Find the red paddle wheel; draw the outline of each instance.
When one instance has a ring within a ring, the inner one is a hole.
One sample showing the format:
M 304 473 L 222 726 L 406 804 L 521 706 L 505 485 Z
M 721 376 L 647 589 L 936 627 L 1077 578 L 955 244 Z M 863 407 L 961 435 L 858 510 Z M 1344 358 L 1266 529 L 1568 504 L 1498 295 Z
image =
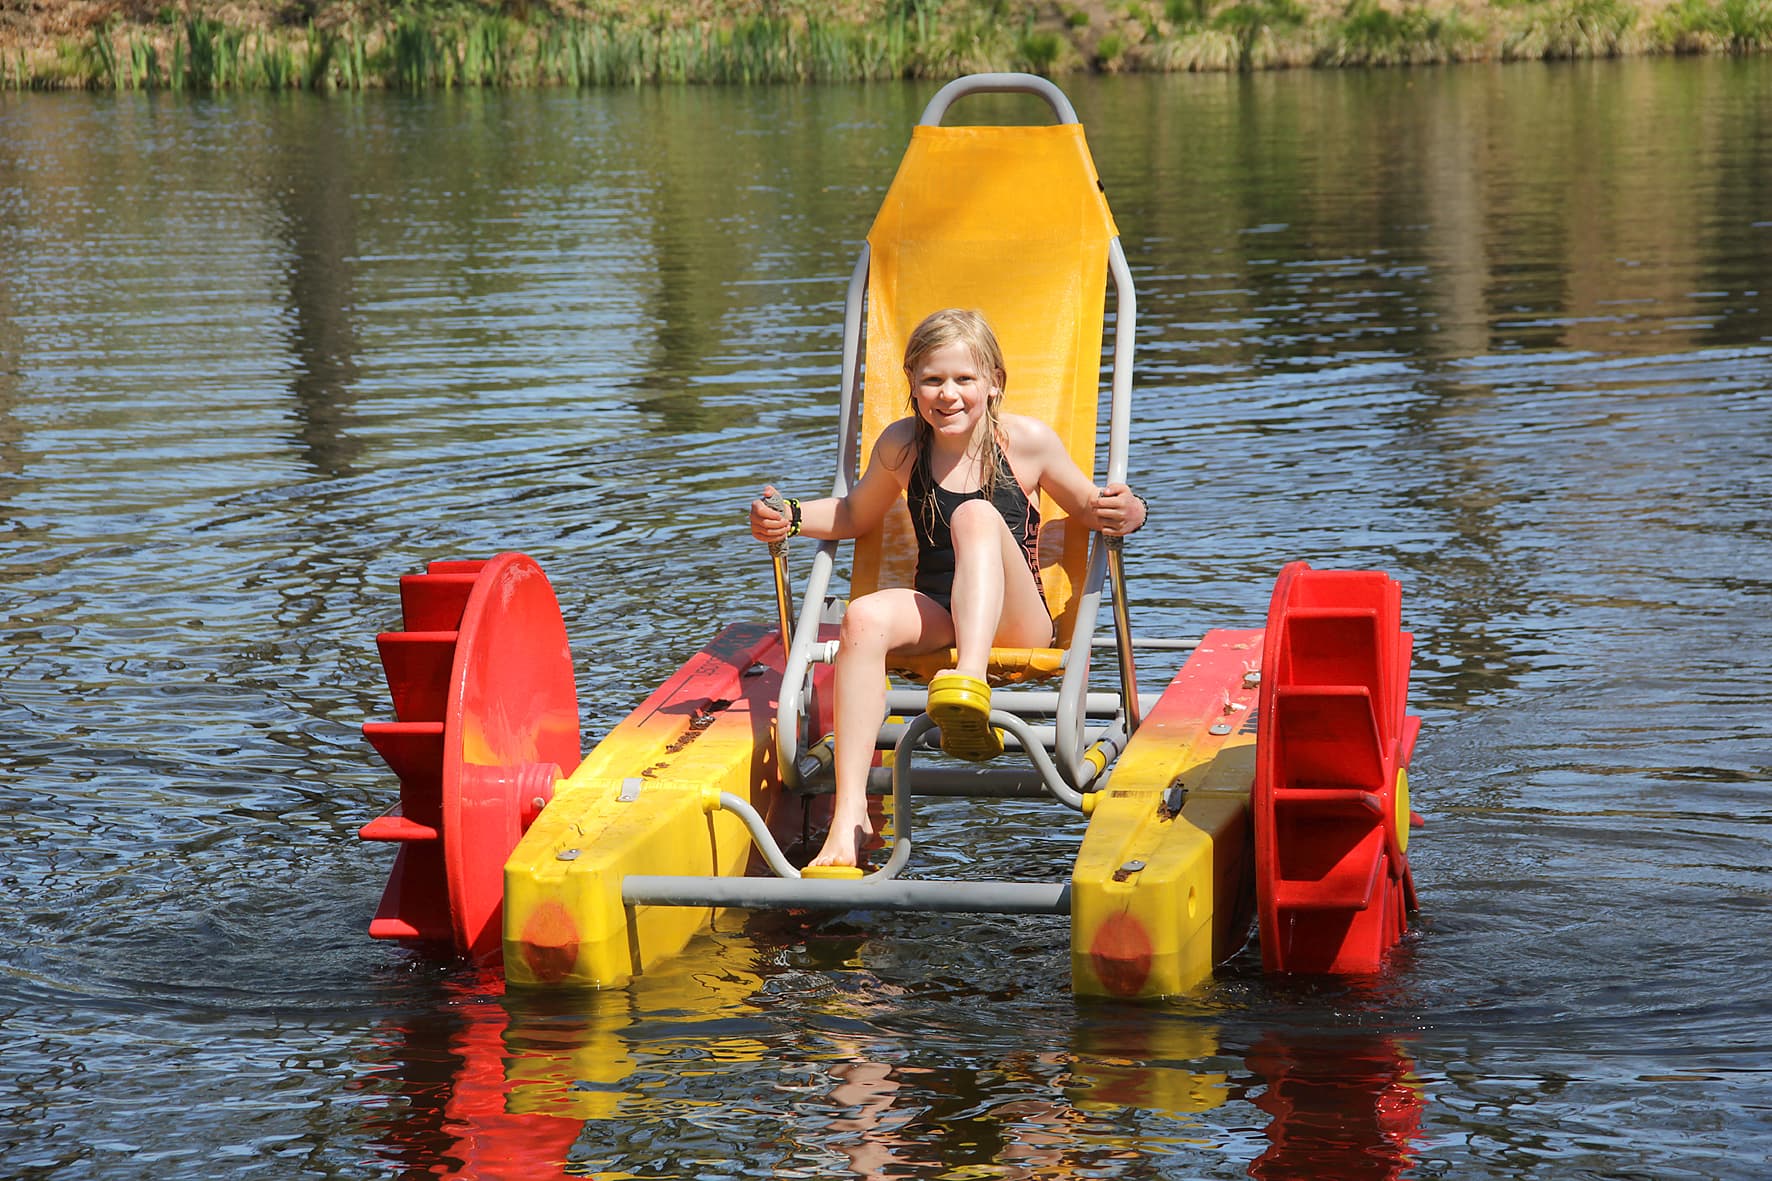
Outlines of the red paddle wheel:
M 376 637 L 397 721 L 365 723 L 364 734 L 400 779 L 400 799 L 389 812 L 360 829 L 361 840 L 396 842 L 400 850 L 370 929 L 372 937 L 450 944 L 460 953 L 485 961 L 500 957 L 504 862 L 553 793 L 555 780 L 578 765 L 580 736 L 574 675 L 565 627 L 551 586 L 538 564 L 523 554 L 502 554 L 487 561 L 432 562 L 425 573 L 401 577 L 403 629 Z
M 1263 656 L 1253 803 L 1260 938 L 1265 969 L 1293 973 L 1371 973 L 1402 934 L 1416 900 L 1406 852 L 1411 821 L 1406 772 L 1421 719 L 1405 712 L 1413 636 L 1400 630 L 1400 585 L 1381 571 L 1317 571 L 1298 561 L 1281 570 L 1270 605 Z

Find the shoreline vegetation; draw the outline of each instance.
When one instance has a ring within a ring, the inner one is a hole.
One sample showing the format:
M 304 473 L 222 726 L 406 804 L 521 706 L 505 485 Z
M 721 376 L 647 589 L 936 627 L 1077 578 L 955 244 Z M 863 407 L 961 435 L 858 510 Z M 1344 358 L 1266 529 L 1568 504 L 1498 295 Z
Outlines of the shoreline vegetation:
M 852 81 L 904 78 L 942 79 L 980 70 L 1022 70 L 1036 73 L 1220 71 L 1614 57 L 1643 54 L 1745 54 L 1772 50 L 1772 0 L 834 0 L 236 0 L 0 0 L 0 89 L 332 90 Z

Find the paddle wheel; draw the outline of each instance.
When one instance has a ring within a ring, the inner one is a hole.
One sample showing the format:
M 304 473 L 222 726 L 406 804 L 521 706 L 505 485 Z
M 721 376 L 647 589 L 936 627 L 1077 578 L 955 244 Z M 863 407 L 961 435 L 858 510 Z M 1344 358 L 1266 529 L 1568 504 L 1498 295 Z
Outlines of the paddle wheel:
M 1410 813 L 1406 772 L 1421 719 L 1405 713 L 1412 635 L 1400 630 L 1400 587 L 1389 575 L 1374 571 L 1317 571 L 1298 561 L 1283 568 L 1271 599 L 1264 646 L 1253 806 L 1259 924 L 1264 966 L 1271 971 L 1305 973 L 1364 973 L 1377 971 L 1387 950 L 1401 937 L 1416 900 L 1407 855 Z
M 551 796 L 557 779 L 578 763 L 580 738 L 575 681 L 565 628 L 552 588 L 538 564 L 523 554 L 502 554 L 488 561 L 440 561 L 400 580 L 404 630 L 380 634 L 377 641 L 397 721 L 365 723 L 364 734 L 400 780 L 400 799 L 388 812 L 360 829 L 361 840 L 395 842 L 400 849 L 370 930 L 372 937 L 449 944 L 459 953 L 488 961 L 500 957 L 504 862 Z

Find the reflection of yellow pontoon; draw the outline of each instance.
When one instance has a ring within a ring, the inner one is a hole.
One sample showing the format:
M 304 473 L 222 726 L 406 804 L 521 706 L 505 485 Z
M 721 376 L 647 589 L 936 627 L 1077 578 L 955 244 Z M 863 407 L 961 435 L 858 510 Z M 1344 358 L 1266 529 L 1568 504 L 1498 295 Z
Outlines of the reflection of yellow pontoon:
M 801 1149 L 847 1152 L 858 1176 L 993 1165 L 998 1174 L 1043 1165 L 1037 1175 L 1073 1175 L 1092 1140 L 1091 1119 L 1131 1109 L 1168 1117 L 1157 1143 L 1172 1148 L 1193 1140 L 1222 1155 L 1224 1126 L 1205 1115 L 1237 1097 L 1268 1115 L 1265 1151 L 1247 1167 L 1251 1178 L 1397 1177 L 1416 1161 L 1425 1097 L 1404 1040 L 1372 1031 L 1268 1032 L 1239 1056 L 1225 1048 L 1211 1022 L 1114 1006 L 1088 1015 L 1055 1041 L 989 1051 L 965 1069 L 932 1071 L 895 1048 L 844 1031 L 869 1025 L 870 1009 L 827 996 L 827 1018 L 787 1054 L 756 994 L 765 979 L 755 951 L 740 940 L 699 961 L 669 965 L 626 988 L 558 1005 L 554 994 L 505 993 L 496 977 L 449 981 L 441 1011 L 377 1030 L 388 1063 L 425 1102 L 389 1105 L 368 1123 L 377 1159 L 413 1174 L 437 1172 L 444 1161 L 463 1177 L 625 1176 L 636 1152 L 650 1160 L 658 1150 L 660 1124 L 689 1111 L 725 1123 L 732 1105 L 699 1097 L 773 1080 L 794 1094 L 793 1110 L 780 1113 L 772 1139 Z M 660 1065 L 692 1063 L 661 1090 Z M 989 1092 L 1012 1100 L 979 1103 Z
M 556 1005 L 557 994 L 505 990 L 494 976 L 448 982 L 445 1008 L 415 1024 L 393 1023 L 377 1032 L 388 1058 L 409 1070 L 429 1102 L 389 1108 L 375 1123 L 379 1153 L 418 1174 L 446 1159 L 465 1177 L 533 1178 L 570 1175 L 623 1177 L 634 1153 L 657 1152 L 660 1123 L 689 1112 L 729 1124 L 730 1105 L 701 1097 L 772 1084 L 795 1092 L 794 1111 L 781 1113 L 776 1136 L 802 1149 L 852 1153 L 855 1172 L 872 1176 L 937 1160 L 964 1169 L 949 1152 L 979 1162 L 995 1141 L 998 1166 L 1066 1165 L 1070 1153 L 1089 1143 L 1088 1118 L 1133 1108 L 1170 1117 L 1165 1141 L 1212 1134 L 1201 1117 L 1236 1094 L 1213 1025 L 1192 1019 L 1152 1020 L 1130 1009 L 1103 1012 L 1054 1042 L 999 1048 L 968 1068 L 931 1070 L 865 1033 L 875 1014 L 866 998 L 831 995 L 819 1002 L 827 1020 L 785 1049 L 771 1022 L 757 951 L 739 940 L 648 973 L 628 987 Z M 1012 1102 L 977 1104 L 991 1090 L 1016 1096 Z
M 843 603 L 828 597 L 838 546 L 818 547 L 795 624 L 778 557 L 779 627 L 729 626 L 580 761 L 570 655 L 551 589 L 533 561 L 508 553 L 485 563 L 441 563 L 402 582 L 405 630 L 380 637 L 398 720 L 365 728 L 402 780 L 402 804 L 362 832 L 402 847 L 373 935 L 445 943 L 486 960 L 500 955 L 513 984 L 615 986 L 680 951 L 716 908 L 770 906 L 1070 914 L 1075 991 L 1098 996 L 1159 996 L 1189 989 L 1242 944 L 1258 908 L 1266 964 L 1283 971 L 1372 971 L 1401 933 L 1413 896 L 1406 854 L 1409 815 L 1403 775 L 1416 727 L 1404 712 L 1410 644 L 1399 628 L 1397 585 L 1383 574 L 1286 568 L 1275 590 L 1266 629 L 1207 631 L 1161 694 L 1140 698 L 1133 655 L 1183 645 L 1134 642 L 1118 544 L 1090 537 L 1042 500 L 1041 579 L 1058 626 L 1057 648 L 994 652 L 992 723 L 1008 734 L 1010 751 L 986 768 L 940 765 L 920 681 L 952 657 L 907 658 L 878 745 L 887 758 L 870 787 L 893 796 L 894 843 L 883 867 L 853 881 L 801 877 L 773 834 L 797 830 L 829 784 L 827 680 Z M 1048 81 L 1023 75 L 978 75 L 949 84 L 929 104 L 849 284 L 835 493 L 846 492 L 880 430 L 905 410 L 900 357 L 910 327 L 934 307 L 976 306 L 994 323 L 1008 359 L 1010 408 L 1052 423 L 1082 470 L 1095 478 L 1106 285 L 1116 293 L 1104 479 L 1126 478 L 1135 314 L 1131 277 L 1085 141 L 1067 98 Z M 917 796 L 1051 797 L 1088 823 L 1068 882 L 991 882 L 909 879 Z M 951 104 L 979 92 L 1017 92 L 1046 101 L 1056 122 L 1031 127 L 944 126 Z M 909 578 L 893 558 L 913 552 L 903 512 L 854 547 L 851 594 Z M 1090 677 L 1104 590 L 1110 588 L 1112 686 Z

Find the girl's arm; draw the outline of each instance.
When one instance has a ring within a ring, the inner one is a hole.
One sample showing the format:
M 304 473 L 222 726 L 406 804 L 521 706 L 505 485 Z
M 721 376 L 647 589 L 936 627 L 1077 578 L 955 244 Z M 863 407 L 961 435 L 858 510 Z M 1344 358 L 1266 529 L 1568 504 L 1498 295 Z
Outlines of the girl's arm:
M 801 502 L 799 534 L 829 540 L 859 537 L 877 528 L 908 482 L 911 420 L 904 419 L 890 425 L 880 436 L 861 478 L 843 498 L 830 497 Z M 792 535 L 791 513 L 776 512 L 759 499 L 751 502 L 750 521 L 752 537 L 771 544 Z M 763 497 L 774 495 L 776 490 L 766 485 Z
M 1011 453 L 1022 470 L 1031 470 L 1039 487 L 1070 516 L 1090 529 L 1113 537 L 1137 531 L 1145 522 L 1145 505 L 1126 484 L 1117 482 L 1101 487 L 1094 486 L 1073 461 L 1057 434 L 1044 422 L 1023 416 L 1005 416 Z

